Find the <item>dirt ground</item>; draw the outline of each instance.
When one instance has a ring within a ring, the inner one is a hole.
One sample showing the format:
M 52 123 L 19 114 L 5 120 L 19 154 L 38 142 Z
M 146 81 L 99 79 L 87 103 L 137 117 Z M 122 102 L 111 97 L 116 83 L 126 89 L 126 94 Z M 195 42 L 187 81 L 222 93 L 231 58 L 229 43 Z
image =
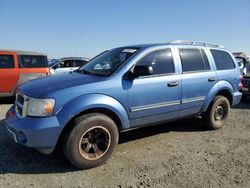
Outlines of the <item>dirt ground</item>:
M 0 187 L 91 187 L 193 187 L 250 187 L 250 100 L 235 107 L 231 110 L 231 114 L 227 126 L 220 130 L 214 131 L 209 131 L 204 128 L 199 118 L 192 118 L 158 126 L 144 128 L 124 133 L 120 137 L 120 142 L 112 156 L 105 164 L 97 168 L 83 171 L 76 169 L 71 165 L 67 161 L 60 152 L 48 156 L 41 154 L 34 150 L 17 145 L 7 138 L 4 126 L 4 118 L 6 111 L 11 105 L 3 103 L 12 103 L 12 100 L 3 100 L 0 106 Z

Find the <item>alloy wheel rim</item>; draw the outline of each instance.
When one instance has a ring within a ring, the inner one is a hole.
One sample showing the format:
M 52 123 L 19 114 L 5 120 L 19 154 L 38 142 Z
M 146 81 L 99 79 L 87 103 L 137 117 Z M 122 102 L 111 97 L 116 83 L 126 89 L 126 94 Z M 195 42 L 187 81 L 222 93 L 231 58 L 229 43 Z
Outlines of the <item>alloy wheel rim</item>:
M 108 150 L 110 146 L 111 140 L 111 136 L 109 132 L 106 128 L 100 126 L 96 126 L 87 130 L 82 136 L 79 142 L 79 151 L 82 156 L 83 157 L 88 160 L 96 160 L 102 157 Z

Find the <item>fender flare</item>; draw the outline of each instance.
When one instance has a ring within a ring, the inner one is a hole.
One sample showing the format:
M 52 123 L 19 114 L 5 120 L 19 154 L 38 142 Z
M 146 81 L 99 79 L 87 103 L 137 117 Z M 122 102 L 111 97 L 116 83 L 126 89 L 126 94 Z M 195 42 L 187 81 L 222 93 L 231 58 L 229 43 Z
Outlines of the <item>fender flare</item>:
M 230 92 L 232 97 L 233 97 L 233 94 L 234 90 L 232 84 L 227 81 L 223 80 L 218 82 L 217 82 L 211 89 L 208 94 L 203 105 L 201 109 L 201 112 L 205 112 L 208 108 L 210 104 L 216 95 L 220 92 L 224 90 L 226 90 Z
M 61 126 L 61 132 L 63 129 L 68 123 L 72 118 L 84 111 L 89 110 L 96 108 L 100 108 L 109 110 L 116 114 L 120 120 L 122 129 L 125 129 L 129 127 L 129 118 L 126 110 L 119 101 L 109 96 L 101 94 L 85 94 L 73 99 L 68 102 L 61 108 L 56 112 L 56 115 Z

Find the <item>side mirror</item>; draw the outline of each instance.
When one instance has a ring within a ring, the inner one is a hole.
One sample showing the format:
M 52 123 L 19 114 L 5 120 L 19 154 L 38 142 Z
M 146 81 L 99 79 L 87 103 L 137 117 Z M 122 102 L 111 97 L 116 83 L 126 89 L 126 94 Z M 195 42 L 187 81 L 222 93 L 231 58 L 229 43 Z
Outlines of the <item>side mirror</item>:
M 138 65 L 139 66 L 135 66 L 133 71 L 133 75 L 134 77 L 145 76 L 152 75 L 153 73 L 153 68 L 152 66 L 148 66 Z

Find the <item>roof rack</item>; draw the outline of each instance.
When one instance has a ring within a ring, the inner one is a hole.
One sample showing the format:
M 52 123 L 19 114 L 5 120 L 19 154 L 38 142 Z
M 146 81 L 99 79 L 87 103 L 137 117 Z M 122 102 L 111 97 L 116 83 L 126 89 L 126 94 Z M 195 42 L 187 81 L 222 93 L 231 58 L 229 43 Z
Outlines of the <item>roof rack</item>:
M 200 42 L 191 41 L 183 40 L 174 40 L 167 43 L 172 44 L 182 44 L 197 45 L 204 46 L 213 47 L 224 48 L 224 46 L 215 44 L 212 44 Z

